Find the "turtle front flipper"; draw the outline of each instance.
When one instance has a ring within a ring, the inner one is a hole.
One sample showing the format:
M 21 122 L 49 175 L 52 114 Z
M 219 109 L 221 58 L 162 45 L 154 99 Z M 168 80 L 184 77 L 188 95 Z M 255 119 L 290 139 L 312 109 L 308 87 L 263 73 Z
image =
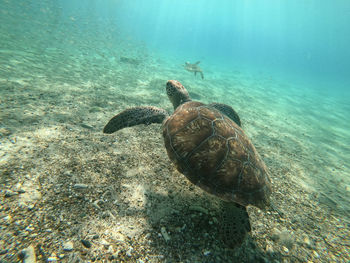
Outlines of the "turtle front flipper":
M 221 226 L 220 231 L 224 244 L 230 248 L 234 248 L 242 244 L 247 234 L 247 233 L 251 231 L 251 227 L 248 213 L 247 212 L 246 207 L 240 205 L 236 203 L 223 201 L 222 206 L 222 211 Z
M 123 128 L 135 126 L 141 124 L 145 124 L 147 125 L 153 123 L 162 123 L 164 119 L 168 116 L 168 113 L 163 109 L 151 106 L 141 106 L 139 107 L 135 107 L 127 109 L 118 114 L 111 119 L 103 129 L 103 133 L 111 134 Z
M 232 107 L 225 104 L 219 103 L 212 103 L 208 105 L 218 110 L 222 113 L 223 113 L 232 120 L 239 126 L 241 126 L 241 122 L 239 116 L 235 110 Z

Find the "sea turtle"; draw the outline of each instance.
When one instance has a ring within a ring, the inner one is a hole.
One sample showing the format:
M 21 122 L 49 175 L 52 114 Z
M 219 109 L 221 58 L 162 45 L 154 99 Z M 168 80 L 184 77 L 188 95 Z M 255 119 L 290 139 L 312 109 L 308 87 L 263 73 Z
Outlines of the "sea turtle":
M 163 109 L 151 106 L 135 107 L 127 109 L 112 118 L 104 128 L 103 132 L 110 134 L 123 128 L 140 124 L 163 123 L 163 136 L 167 152 L 170 159 L 175 165 L 178 171 L 183 174 L 193 183 L 209 193 L 219 197 L 223 202 L 221 229 L 224 241 L 228 246 L 233 247 L 241 243 L 250 228 L 249 216 L 246 210 L 246 205 L 252 205 L 262 208 L 269 204 L 269 198 L 271 191 L 271 184 L 266 166 L 253 145 L 240 127 L 241 123 L 237 113 L 228 105 L 217 103 L 205 104 L 191 100 L 186 89 L 177 80 L 169 80 L 166 85 L 166 92 L 175 109 L 174 113 L 170 115 Z
M 185 65 L 184 66 L 186 70 L 190 72 L 194 72 L 194 74 L 195 76 L 197 72 L 200 73 L 202 79 L 204 79 L 204 76 L 202 70 L 199 66 L 200 61 L 195 62 L 197 63 L 192 64 L 189 62 L 185 62 Z

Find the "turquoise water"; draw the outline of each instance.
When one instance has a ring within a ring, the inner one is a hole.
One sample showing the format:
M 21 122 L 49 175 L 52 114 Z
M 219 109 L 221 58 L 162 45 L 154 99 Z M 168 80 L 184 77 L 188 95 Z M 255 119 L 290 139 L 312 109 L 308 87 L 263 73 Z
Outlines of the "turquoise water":
M 116 9 L 119 23 L 126 32 L 159 50 L 176 55 L 218 64 L 225 67 L 236 66 L 267 72 L 312 80 L 319 84 L 326 82 L 344 90 L 349 86 L 350 78 L 348 73 L 350 66 L 350 53 L 348 49 L 350 38 L 348 31 L 350 23 L 350 7 L 348 1 L 292 1 L 282 2 L 277 0 L 259 1 L 232 1 L 228 0 L 219 2 L 207 1 L 119 1 L 110 7 Z
M 96 135 L 101 132 L 104 124 L 113 113 L 134 105 L 157 105 L 172 111 L 171 106 L 159 84 L 169 79 L 178 79 L 188 88 L 195 98 L 205 102 L 218 101 L 232 105 L 240 114 L 244 128 L 271 170 L 273 179 L 283 186 L 284 179 L 315 198 L 321 210 L 328 211 L 342 222 L 349 224 L 350 170 L 350 2 L 345 0 L 323 1 L 283 1 L 273 0 L 259 1 L 211 0 L 179 1 L 162 0 L 50 1 L 0 1 L 0 128 L 6 128 L 19 137 L 24 130 L 34 130 L 64 123 L 74 124 L 73 119 L 86 121 L 96 128 Z M 183 68 L 185 61 L 198 62 L 204 73 L 204 80 Z M 53 94 L 57 99 L 40 100 L 40 105 L 20 103 L 37 94 Z M 35 111 L 36 117 L 27 118 L 22 112 Z M 340 238 L 349 246 L 349 239 Z M 6 166 L 6 158 L 0 164 Z M 281 208 L 288 210 L 288 204 Z M 67 109 L 65 113 L 59 111 Z

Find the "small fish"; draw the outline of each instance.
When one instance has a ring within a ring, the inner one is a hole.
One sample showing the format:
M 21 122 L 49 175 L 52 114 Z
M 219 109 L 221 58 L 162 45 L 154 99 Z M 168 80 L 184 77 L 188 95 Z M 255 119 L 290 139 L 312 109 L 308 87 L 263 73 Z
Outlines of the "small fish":
M 186 70 L 190 72 L 194 72 L 194 74 L 195 76 L 197 72 L 201 74 L 201 78 L 204 79 L 204 77 L 203 73 L 201 69 L 201 68 L 197 65 L 201 62 L 199 61 L 193 64 L 189 63 L 191 62 L 186 62 L 184 66 Z

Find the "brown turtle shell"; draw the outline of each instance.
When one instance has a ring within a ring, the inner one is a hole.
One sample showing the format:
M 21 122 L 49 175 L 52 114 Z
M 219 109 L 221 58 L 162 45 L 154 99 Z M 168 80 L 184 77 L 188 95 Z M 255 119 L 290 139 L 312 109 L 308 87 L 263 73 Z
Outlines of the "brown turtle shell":
M 175 165 L 178 171 L 186 176 L 191 182 L 204 190 L 221 198 L 227 201 L 232 201 L 245 206 L 251 204 L 261 208 L 268 204 L 269 196 L 271 192 L 271 185 L 266 166 L 253 145 L 240 127 L 225 115 L 208 105 L 192 101 L 180 105 L 176 110 L 165 122 L 163 126 L 163 135 L 168 155 L 170 159 Z

